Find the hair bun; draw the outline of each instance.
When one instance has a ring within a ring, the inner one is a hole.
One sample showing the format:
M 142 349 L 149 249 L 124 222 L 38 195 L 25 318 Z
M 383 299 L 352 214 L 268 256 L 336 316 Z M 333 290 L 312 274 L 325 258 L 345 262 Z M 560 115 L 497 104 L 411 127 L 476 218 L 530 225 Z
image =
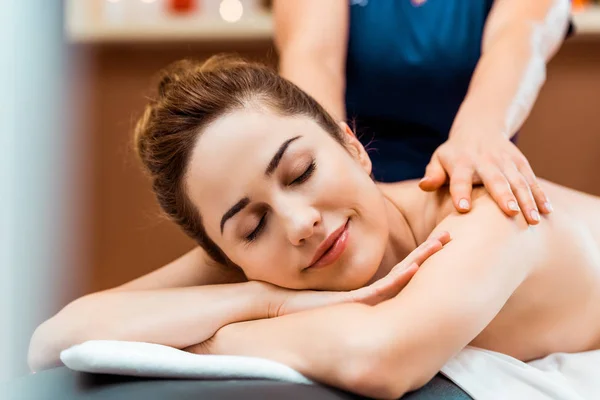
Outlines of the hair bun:
M 198 69 L 200 65 L 194 61 L 185 59 L 173 63 L 167 67 L 162 71 L 158 85 L 158 93 L 160 98 L 167 97 L 169 93 L 177 83 L 183 80 L 187 77 L 193 74 L 194 71 Z
M 224 54 L 215 55 L 203 62 L 186 59 L 174 62 L 165 68 L 161 74 L 158 86 L 159 98 L 167 97 L 170 91 L 177 86 L 179 82 L 207 73 L 221 72 L 229 69 L 246 67 L 252 64 L 236 56 Z

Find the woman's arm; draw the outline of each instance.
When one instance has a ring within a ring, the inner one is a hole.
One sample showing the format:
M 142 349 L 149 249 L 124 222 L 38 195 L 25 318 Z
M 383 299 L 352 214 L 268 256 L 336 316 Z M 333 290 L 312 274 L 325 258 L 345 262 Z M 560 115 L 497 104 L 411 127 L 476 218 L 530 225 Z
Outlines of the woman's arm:
M 182 349 L 210 338 L 219 328 L 231 323 L 268 317 L 269 305 L 269 296 L 261 282 L 246 282 L 237 284 L 197 286 L 193 287 L 129 291 L 110 291 L 91 294 L 75 300 L 37 328 L 32 337 L 29 349 L 29 367 L 34 371 L 60 365 L 59 355 L 61 351 L 71 346 L 90 340 L 111 340 L 140 341 L 161 344 Z
M 519 130 L 530 112 L 546 77 L 546 63 L 560 47 L 568 27 L 570 6 L 568 0 L 496 0 L 487 20 L 484 32 L 481 57 L 476 67 L 466 96 L 460 107 L 449 134 L 449 139 L 434 152 L 420 187 L 425 190 L 436 190 L 449 179 L 451 195 L 456 208 L 464 213 L 470 209 L 471 192 L 473 184 L 483 183 L 506 215 L 515 215 L 521 211 L 530 224 L 537 224 L 540 220 L 539 213 L 550 213 L 552 208 L 526 158 L 509 139 Z
M 281 75 L 294 83 L 313 97 L 338 120 L 345 120 L 345 68 L 347 45 L 349 9 L 347 0 L 275 0 L 273 7 L 275 23 L 275 42 L 280 56 L 279 67 Z
M 33 371 L 60 364 L 59 357 L 60 351 L 75 344 L 94 339 L 138 341 L 157 343 L 187 350 L 191 346 L 209 339 L 221 327 L 236 322 L 274 317 L 286 313 L 291 313 L 319 307 L 350 302 L 361 302 L 375 304 L 395 296 L 413 276 L 419 265 L 450 240 L 446 232 L 430 238 L 415 249 L 384 278 L 369 286 L 347 292 L 338 292 L 295 290 L 284 289 L 264 282 L 248 282 L 219 285 L 189 286 L 194 283 L 203 284 L 211 275 L 210 268 L 227 271 L 221 267 L 202 261 L 202 251 L 195 251 L 154 273 L 118 288 L 89 295 L 74 301 L 36 330 L 30 344 L 30 366 Z M 187 267 L 206 270 L 204 275 L 195 273 Z
M 540 246 L 539 232 L 529 226 L 520 215 L 516 221 L 501 214 L 488 196 L 476 199 L 472 213 L 461 216 L 454 214 L 443 221 L 439 228 L 450 232 L 453 239 L 445 248 L 428 259 L 403 291 L 395 298 L 373 307 L 356 304 L 339 305 L 263 321 L 254 321 L 229 325 L 219 330 L 213 338 L 194 350 L 199 353 L 236 354 L 263 357 L 284 363 L 313 379 L 364 395 L 382 398 L 396 398 L 423 385 L 442 367 L 444 363 L 476 337 L 493 319 L 511 295 L 539 262 L 545 251 Z
M 196 248 L 173 262 L 151 273 L 113 289 L 87 295 L 72 302 L 37 328 L 30 342 L 29 363 L 32 370 L 37 370 L 60 364 L 59 351 L 89 339 L 141 340 L 182 348 L 211 337 L 218 328 L 229 323 L 264 317 L 267 308 L 261 302 L 267 295 L 258 283 L 242 283 L 246 280 L 241 272 L 223 267 L 211 261 L 201 248 Z M 234 285 L 202 286 L 235 283 Z
M 427 261 L 411 282 L 397 297 L 375 308 L 378 327 L 388 335 L 381 341 L 389 344 L 379 349 L 381 371 L 388 371 L 388 376 L 384 380 L 393 384 L 393 378 L 402 376 L 407 379 L 396 390 L 404 391 L 417 389 L 429 381 L 448 360 L 478 336 L 495 317 L 515 291 L 539 265 L 544 263 L 547 250 L 543 245 L 543 231 L 538 228 L 530 227 L 521 215 L 511 218 L 502 214 L 490 196 L 483 196 L 475 199 L 473 211 L 467 215 L 453 214 L 448 217 L 436 228 L 450 231 L 454 240 L 442 251 Z

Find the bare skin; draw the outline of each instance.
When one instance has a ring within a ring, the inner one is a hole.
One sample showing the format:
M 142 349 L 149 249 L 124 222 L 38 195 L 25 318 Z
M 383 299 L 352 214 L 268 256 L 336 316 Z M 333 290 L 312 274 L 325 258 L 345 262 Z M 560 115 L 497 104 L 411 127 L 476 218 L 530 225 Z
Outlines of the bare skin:
M 513 294 L 495 318 L 470 344 L 474 346 L 500 352 L 525 361 L 535 359 L 556 352 L 579 352 L 600 348 L 600 246 L 600 198 L 585 194 L 544 180 L 540 180 L 542 188 L 552 199 L 556 212 L 543 217 L 543 223 L 533 228 L 541 237 L 546 252 L 526 279 Z M 418 189 L 416 182 L 404 182 L 379 186 L 384 194 L 405 215 L 418 243 L 432 231 L 432 226 L 436 226 L 449 215 L 456 214 L 450 195 L 446 190 L 436 194 L 424 193 Z M 474 193 L 475 198 L 490 196 L 480 187 Z M 493 223 L 488 229 L 494 229 Z

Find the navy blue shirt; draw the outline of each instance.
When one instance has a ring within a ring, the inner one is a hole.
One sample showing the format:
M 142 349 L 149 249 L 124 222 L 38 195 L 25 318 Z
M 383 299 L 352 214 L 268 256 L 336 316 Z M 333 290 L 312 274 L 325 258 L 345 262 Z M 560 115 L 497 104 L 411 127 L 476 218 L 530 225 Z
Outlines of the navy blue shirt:
M 346 108 L 348 121 L 356 123 L 357 134 L 370 151 L 373 162 L 375 178 L 380 181 L 396 181 L 421 177 L 434 150 L 446 140 L 457 111 L 463 100 L 480 54 L 483 31 L 493 0 L 350 0 L 350 25 L 346 71 Z

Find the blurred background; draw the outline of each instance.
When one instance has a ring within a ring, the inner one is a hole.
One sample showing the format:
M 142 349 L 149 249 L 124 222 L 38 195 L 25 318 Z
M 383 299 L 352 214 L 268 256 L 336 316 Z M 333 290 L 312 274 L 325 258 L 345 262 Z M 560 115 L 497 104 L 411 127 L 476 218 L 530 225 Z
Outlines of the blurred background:
M 172 224 L 161 217 L 148 183 L 131 150 L 131 131 L 136 118 L 140 115 L 157 71 L 171 62 L 186 57 L 200 60 L 221 52 L 231 52 L 275 66 L 278 60 L 272 42 L 272 23 L 269 0 L 64 0 L 9 0 L 0 5 L 0 88 L 0 266 L 1 326 L 9 328 L 0 330 L 1 377 L 9 377 L 25 373 L 28 341 L 35 327 L 76 297 L 123 283 L 161 266 L 192 248 L 194 244 Z M 521 132 L 519 145 L 540 177 L 600 196 L 600 2 L 573 0 L 573 15 L 576 31 L 550 63 L 546 83 L 530 118 Z

